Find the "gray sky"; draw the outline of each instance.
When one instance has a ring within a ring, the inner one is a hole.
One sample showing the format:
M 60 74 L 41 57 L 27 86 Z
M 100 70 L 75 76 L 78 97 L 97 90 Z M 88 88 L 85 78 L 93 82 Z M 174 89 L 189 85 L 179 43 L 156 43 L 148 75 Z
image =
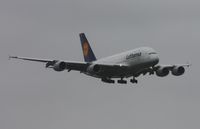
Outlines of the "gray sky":
M 0 74 L 0 128 L 3 129 L 199 129 L 200 111 L 200 89 L 198 80 L 199 78 L 200 21 L 200 2 L 196 0 L 123 0 L 124 1 L 116 0 L 0 0 L 0 57 L 1 61 Z M 161 60 L 160 64 L 173 64 L 190 62 L 193 64 L 191 68 L 187 69 L 186 74 L 180 77 L 169 76 L 164 78 L 159 78 L 155 76 L 151 76 L 139 77 L 139 85 L 111 85 L 102 83 L 100 80 L 85 76 L 76 72 L 69 73 L 65 72 L 57 73 L 52 70 L 44 68 L 43 64 L 30 62 L 18 61 L 7 61 L 8 54 L 31 57 L 82 61 L 83 60 L 78 33 L 85 32 L 98 58 L 100 58 L 131 49 L 142 46 L 149 46 L 155 48 L 160 55 Z

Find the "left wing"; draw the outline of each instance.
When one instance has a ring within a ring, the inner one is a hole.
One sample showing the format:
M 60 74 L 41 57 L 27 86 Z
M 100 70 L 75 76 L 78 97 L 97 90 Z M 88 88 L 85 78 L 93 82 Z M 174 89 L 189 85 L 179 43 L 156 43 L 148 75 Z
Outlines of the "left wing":
M 150 75 L 156 73 L 156 75 L 161 76 L 159 77 L 163 77 L 169 74 L 169 71 L 171 71 L 173 75 L 177 76 L 182 75 L 185 71 L 185 67 L 189 67 L 192 65 L 188 63 L 189 64 L 184 64 L 168 65 L 158 65 L 154 67 L 151 68 L 147 68 L 142 70 L 137 73 L 137 77 L 138 76 L 141 74 L 145 75 L 145 74 L 149 73 Z
M 45 63 L 46 64 L 46 68 L 52 68 L 56 71 L 61 71 L 68 70 L 68 72 L 72 70 L 79 71 L 84 73 L 91 72 L 89 73 L 94 73 L 98 76 L 103 77 L 112 77 L 116 75 L 118 75 L 125 74 L 125 70 L 126 72 L 128 66 L 124 64 L 103 64 L 95 63 L 83 62 L 67 61 L 51 60 L 45 59 L 27 58 L 25 57 L 9 56 L 9 59 L 14 58 L 12 59 L 17 59 L 30 61 L 37 62 Z
M 21 57 L 13 56 L 9 56 L 9 59 L 14 58 L 12 59 L 17 59 L 31 61 L 37 62 L 46 63 L 46 68 L 52 68 L 57 71 L 61 71 L 66 70 L 70 71 L 73 70 L 77 71 L 84 72 L 86 71 L 88 66 L 89 66 L 89 64 L 84 62 L 66 61 L 53 60 L 41 59 L 31 58 Z

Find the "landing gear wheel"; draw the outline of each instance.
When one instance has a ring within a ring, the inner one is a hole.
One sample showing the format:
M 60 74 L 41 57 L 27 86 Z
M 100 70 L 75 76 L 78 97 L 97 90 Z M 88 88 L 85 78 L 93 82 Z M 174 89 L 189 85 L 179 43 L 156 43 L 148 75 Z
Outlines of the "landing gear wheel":
M 108 82 L 114 84 L 116 82 L 113 80 L 111 80 Z
M 110 83 L 114 84 L 115 82 L 115 81 L 108 78 L 103 78 L 100 80 L 106 83 Z
M 118 80 L 117 82 L 120 84 L 127 84 L 127 81 L 125 80 Z

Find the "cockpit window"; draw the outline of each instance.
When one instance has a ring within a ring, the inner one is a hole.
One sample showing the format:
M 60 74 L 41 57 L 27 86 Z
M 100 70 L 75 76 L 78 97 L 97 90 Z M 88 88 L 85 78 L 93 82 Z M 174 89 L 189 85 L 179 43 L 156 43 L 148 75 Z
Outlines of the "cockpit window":
M 149 55 L 156 54 L 158 53 L 155 52 L 150 52 Z

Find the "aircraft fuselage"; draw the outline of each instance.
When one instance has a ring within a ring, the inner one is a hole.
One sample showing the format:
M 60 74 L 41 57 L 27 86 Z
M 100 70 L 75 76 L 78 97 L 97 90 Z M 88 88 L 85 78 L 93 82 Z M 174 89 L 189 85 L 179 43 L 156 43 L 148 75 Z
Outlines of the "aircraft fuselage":
M 85 74 L 95 77 L 100 78 L 105 77 L 114 78 L 118 78 L 134 76 L 142 70 L 146 68 L 149 68 L 154 66 L 159 63 L 159 60 L 158 55 L 154 49 L 147 47 L 143 47 L 141 48 L 133 49 L 133 50 L 115 55 L 101 59 L 97 60 L 92 63 L 93 65 L 98 64 L 105 64 L 109 65 L 114 64 L 121 66 L 121 67 L 126 66 L 128 66 L 127 67 L 121 70 L 107 69 L 102 70 L 104 71 L 99 70 L 99 72 L 96 72 L 88 70 L 87 71 Z

